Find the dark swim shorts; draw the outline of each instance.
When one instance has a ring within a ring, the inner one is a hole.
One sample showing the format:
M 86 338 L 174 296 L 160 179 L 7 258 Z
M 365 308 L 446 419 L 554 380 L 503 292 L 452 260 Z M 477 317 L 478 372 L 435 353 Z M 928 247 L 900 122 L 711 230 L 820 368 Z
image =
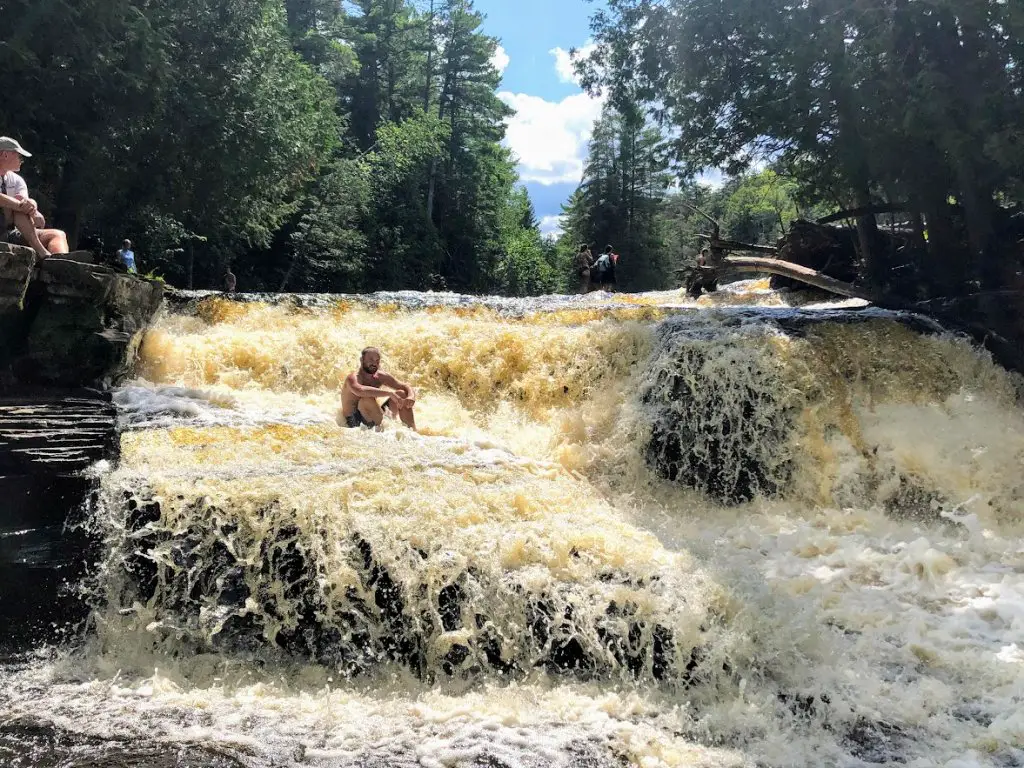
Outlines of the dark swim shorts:
M 376 427 L 377 425 L 365 419 L 362 413 L 357 408 L 353 414 L 345 417 L 347 427 L 353 429 L 363 426 L 372 427 Z M 390 398 L 382 404 L 382 410 L 388 410 L 390 407 Z
M 361 412 L 357 409 L 353 414 L 345 417 L 347 427 L 354 429 L 363 426 L 375 426 L 369 422 L 366 421 Z

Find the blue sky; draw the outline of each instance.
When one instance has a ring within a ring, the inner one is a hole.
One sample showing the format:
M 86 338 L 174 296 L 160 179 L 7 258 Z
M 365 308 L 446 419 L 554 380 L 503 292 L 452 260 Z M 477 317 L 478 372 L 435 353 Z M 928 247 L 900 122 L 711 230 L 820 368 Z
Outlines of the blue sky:
M 530 193 L 544 232 L 555 230 L 561 204 L 568 198 L 579 182 L 593 123 L 600 113 L 601 103 L 585 95 L 573 80 L 568 52 L 572 48 L 582 48 L 589 40 L 589 16 L 601 3 L 582 0 L 476 0 L 475 7 L 486 15 L 484 31 L 502 42 L 495 62 L 505 73 L 499 96 L 518 112 L 510 121 L 506 142 L 520 160 L 519 172 Z

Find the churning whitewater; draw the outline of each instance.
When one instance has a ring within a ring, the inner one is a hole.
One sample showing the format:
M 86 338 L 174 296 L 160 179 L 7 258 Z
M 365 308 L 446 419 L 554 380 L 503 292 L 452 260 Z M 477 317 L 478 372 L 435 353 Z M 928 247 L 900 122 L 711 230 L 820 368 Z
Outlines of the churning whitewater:
M 441 766 L 531 768 L 545 766 L 1024 766 L 1024 387 L 970 344 L 912 317 L 835 306 L 795 308 L 755 281 L 693 305 L 681 293 L 508 300 L 418 294 L 231 300 L 202 295 L 166 314 L 145 340 L 139 377 L 115 393 L 124 430 L 119 464 L 100 467 L 103 494 L 91 515 L 107 551 L 84 590 L 95 606 L 85 644 L 0 666 L 0 757 L 10 766 Z M 368 344 L 382 348 L 385 367 L 419 388 L 418 434 L 389 422 L 383 432 L 339 427 L 339 388 Z

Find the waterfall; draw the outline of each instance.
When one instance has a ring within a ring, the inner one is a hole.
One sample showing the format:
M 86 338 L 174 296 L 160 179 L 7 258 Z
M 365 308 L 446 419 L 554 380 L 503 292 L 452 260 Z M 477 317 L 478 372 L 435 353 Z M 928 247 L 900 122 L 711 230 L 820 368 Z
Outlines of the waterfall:
M 0 751 L 33 742 L 28 724 L 156 749 L 207 750 L 210 765 L 688 766 L 693 765 L 1010 765 L 1024 762 L 1024 545 L 1024 386 L 969 343 L 915 316 L 859 309 L 793 308 L 755 282 L 695 306 L 676 293 L 511 300 L 421 294 L 228 300 L 203 294 L 167 312 L 144 341 L 138 377 L 114 394 L 123 428 L 119 464 L 105 472 L 91 524 L 105 551 L 86 585 L 94 609 L 83 647 L 0 669 L 14 730 L 0 730 Z M 383 367 L 418 387 L 417 434 L 389 420 L 382 431 L 342 428 L 339 389 L 363 347 L 382 349 Z

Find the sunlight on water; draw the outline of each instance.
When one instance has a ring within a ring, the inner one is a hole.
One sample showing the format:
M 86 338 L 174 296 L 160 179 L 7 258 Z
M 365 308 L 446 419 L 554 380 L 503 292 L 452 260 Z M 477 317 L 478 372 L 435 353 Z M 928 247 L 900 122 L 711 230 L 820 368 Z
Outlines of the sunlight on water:
M 921 333 L 921 323 L 887 314 L 798 312 L 756 280 L 693 305 L 680 292 L 578 299 L 468 301 L 427 295 L 267 303 L 206 298 L 163 318 L 146 338 L 139 378 L 116 393 L 125 431 L 120 466 L 106 475 L 100 529 L 110 552 L 96 578 L 95 633 L 83 651 L 3 673 L 11 701 L 4 714 L 92 736 L 215 748 L 253 765 L 598 766 L 865 765 L 1003 766 L 1024 762 L 1024 518 L 1024 416 L 1021 380 L 1000 370 L 963 340 Z M 338 426 L 338 387 L 368 344 L 384 350 L 384 367 L 420 387 L 419 435 L 389 423 L 381 433 Z

